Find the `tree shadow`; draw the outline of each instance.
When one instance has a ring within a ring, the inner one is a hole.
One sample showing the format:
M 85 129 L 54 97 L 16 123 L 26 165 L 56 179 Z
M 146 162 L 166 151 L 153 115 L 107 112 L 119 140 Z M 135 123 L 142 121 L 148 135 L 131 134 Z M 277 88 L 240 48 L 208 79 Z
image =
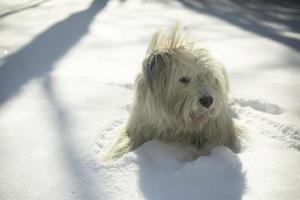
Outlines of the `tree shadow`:
M 60 148 L 65 169 L 62 169 L 72 178 L 72 182 L 75 186 L 74 194 L 76 199 L 85 200 L 94 200 L 98 199 L 95 191 L 99 190 L 98 189 L 95 184 L 95 180 L 93 178 L 89 173 L 89 169 L 88 168 L 80 157 L 77 152 L 78 150 L 72 141 L 72 128 L 70 120 L 70 116 L 68 116 L 67 112 L 60 102 L 56 95 L 53 87 L 53 83 L 52 78 L 48 76 L 43 81 L 43 90 L 50 106 L 54 114 L 55 123 L 57 131 L 56 136 L 57 134 L 58 141 L 60 141 Z
M 18 12 L 24 11 L 29 9 L 38 7 L 39 6 L 44 3 L 48 2 L 50 0 L 42 0 L 40 1 L 31 3 L 31 4 L 23 6 L 20 6 L 11 10 L 1 13 L 0 14 L 0 19 L 2 19 L 13 14 L 20 13 Z
M 107 3 L 107 0 L 94 0 L 87 9 L 76 13 L 53 25 L 37 36 L 28 44 L 13 54 L 6 57 L 0 67 L 0 106 L 19 92 L 23 85 L 27 83 L 30 80 L 34 78 L 45 76 L 52 70 L 54 64 L 68 52 L 88 31 L 89 26 L 98 12 L 104 8 Z
M 299 33 L 300 29 L 300 3 L 292 0 L 285 1 L 275 0 L 251 0 L 249 1 L 237 0 L 219 1 L 211 0 L 177 0 L 180 2 L 186 7 L 192 10 L 216 17 L 238 27 L 283 44 L 297 51 L 300 51 L 300 39 L 284 33 L 283 29 L 293 33 Z

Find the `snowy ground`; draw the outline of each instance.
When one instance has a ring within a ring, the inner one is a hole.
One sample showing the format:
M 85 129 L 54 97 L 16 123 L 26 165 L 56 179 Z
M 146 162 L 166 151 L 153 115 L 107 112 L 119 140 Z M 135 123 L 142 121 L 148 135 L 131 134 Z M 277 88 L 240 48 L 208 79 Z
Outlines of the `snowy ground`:
M 57 0 L 35 1 L 7 0 L 0 3 L 0 200 L 59 200 L 146 199 L 153 200 L 179 199 L 266 200 L 295 200 L 300 199 L 300 117 L 300 5 L 289 1 L 252 1 L 208 0 L 204 1 L 174 0 L 152 1 L 140 0 L 116 1 L 61 1 Z M 243 150 L 237 154 L 224 147 L 216 147 L 211 155 L 190 161 L 190 153 L 178 146 L 157 141 L 150 141 L 111 166 L 104 166 L 100 160 L 103 152 L 127 118 L 132 101 L 134 77 L 139 68 L 152 33 L 159 27 L 172 25 L 178 18 L 192 35 L 202 40 L 203 45 L 222 61 L 227 68 L 231 84 L 231 106 L 233 113 L 247 128 L 247 135 L 243 140 Z

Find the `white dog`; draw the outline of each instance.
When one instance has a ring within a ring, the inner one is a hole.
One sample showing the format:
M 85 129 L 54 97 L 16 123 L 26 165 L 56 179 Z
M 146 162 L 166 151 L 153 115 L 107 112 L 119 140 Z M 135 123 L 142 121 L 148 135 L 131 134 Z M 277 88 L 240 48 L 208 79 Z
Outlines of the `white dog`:
M 199 151 L 199 155 L 208 154 L 214 146 L 224 145 L 232 149 L 237 135 L 237 129 L 233 126 L 233 121 L 228 111 L 227 98 L 228 88 L 228 82 L 226 73 L 222 65 L 210 56 L 208 51 L 202 48 L 197 47 L 196 43 L 188 37 L 182 33 L 177 26 L 168 30 L 158 31 L 153 37 L 144 59 L 141 72 L 137 75 L 136 82 L 136 92 L 132 110 L 129 118 L 125 127 L 120 133 L 113 146 L 105 156 L 105 160 L 111 161 L 119 158 L 126 153 L 135 149 L 147 141 L 153 139 L 159 139 L 168 142 L 173 142 L 188 146 L 194 147 Z

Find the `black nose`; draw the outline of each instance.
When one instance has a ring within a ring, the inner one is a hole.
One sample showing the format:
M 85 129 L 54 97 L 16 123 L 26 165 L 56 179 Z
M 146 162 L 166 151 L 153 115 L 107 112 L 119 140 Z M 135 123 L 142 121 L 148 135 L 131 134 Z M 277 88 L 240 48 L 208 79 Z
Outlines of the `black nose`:
M 203 96 L 205 97 L 201 97 L 199 100 L 200 104 L 206 108 L 208 108 L 212 105 L 213 101 L 213 98 L 210 96 Z

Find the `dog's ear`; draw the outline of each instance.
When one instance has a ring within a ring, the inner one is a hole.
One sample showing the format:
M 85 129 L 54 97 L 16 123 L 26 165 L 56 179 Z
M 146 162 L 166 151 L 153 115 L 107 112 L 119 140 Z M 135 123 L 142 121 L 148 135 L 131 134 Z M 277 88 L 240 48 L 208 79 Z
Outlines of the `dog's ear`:
M 154 91 L 154 86 L 159 83 L 156 82 L 163 78 L 166 82 L 167 77 L 164 77 L 165 75 L 164 71 L 169 70 L 167 69 L 171 62 L 170 57 L 171 57 L 169 52 L 155 52 L 143 61 L 143 71 L 146 82 L 152 92 Z

